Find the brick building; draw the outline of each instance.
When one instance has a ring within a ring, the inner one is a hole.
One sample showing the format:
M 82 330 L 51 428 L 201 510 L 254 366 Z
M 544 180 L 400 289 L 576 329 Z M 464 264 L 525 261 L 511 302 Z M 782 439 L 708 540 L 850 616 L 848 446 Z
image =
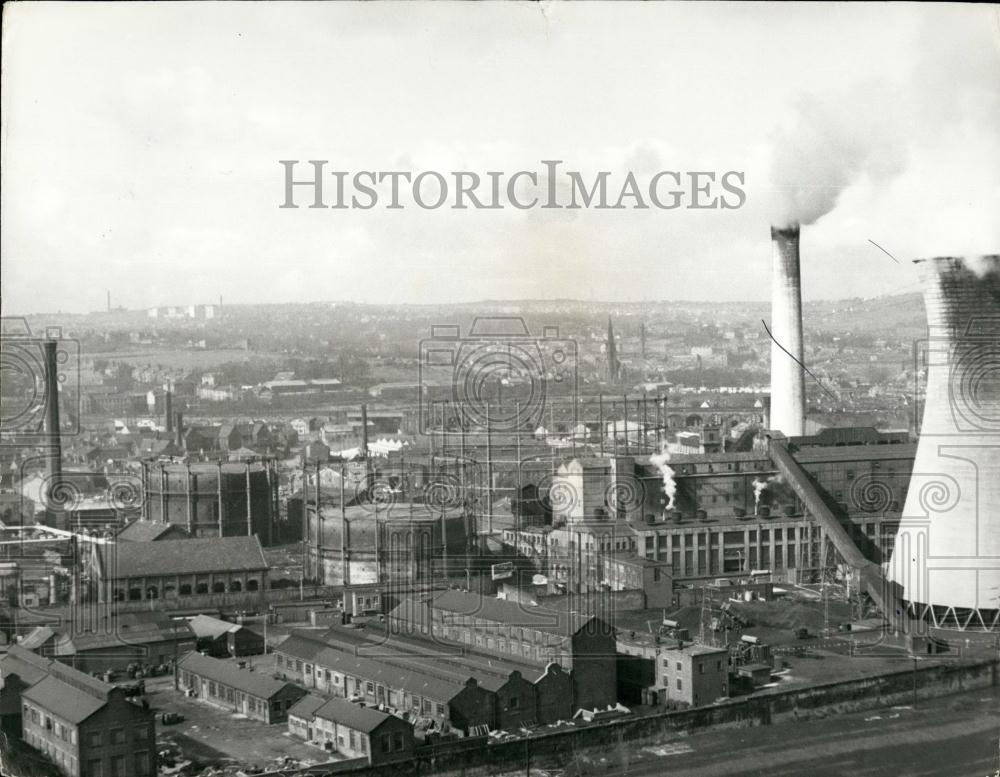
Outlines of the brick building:
M 275 649 L 276 672 L 322 694 L 364 701 L 371 705 L 383 704 L 414 721 L 422 718 L 440 728 L 449 727 L 467 732 L 477 726 L 492 726 L 494 697 L 487 689 L 480 687 L 478 680 L 469 676 L 462 682 L 433 675 L 411 667 L 404 668 L 382 660 L 354 655 L 326 644 L 314 634 L 295 632 Z
M 263 592 L 268 589 L 268 567 L 260 542 L 256 536 L 242 537 L 200 538 L 151 542 L 128 542 L 91 545 L 92 552 L 86 559 L 91 585 L 91 595 L 95 600 L 104 602 L 174 600 L 181 605 L 185 597 L 210 594 Z
M 371 765 L 410 758 L 414 749 L 413 725 L 399 717 L 338 697 L 323 699 L 313 696 L 307 696 L 290 710 L 290 722 L 293 716 L 298 720 L 306 721 L 306 738 L 330 751 L 352 758 L 364 758 Z M 290 726 L 290 732 L 301 734 L 302 728 L 297 724 L 294 731 Z
M 291 707 L 308 692 L 291 682 L 276 679 L 268 674 L 240 668 L 237 664 L 191 652 L 181 659 L 175 670 L 179 688 L 188 691 L 193 691 L 195 696 L 211 704 L 268 724 L 285 723 Z
M 25 743 L 47 755 L 67 777 L 151 777 L 156 774 L 155 718 L 151 711 L 126 698 L 122 689 L 100 681 L 53 660 L 45 667 L 43 675 L 21 691 L 22 737 Z M 15 654 L 16 658 L 25 664 L 39 659 Z
M 543 667 L 554 662 L 572 676 L 575 708 L 594 708 L 616 703 L 616 653 L 614 632 L 611 626 L 599 618 L 560 610 L 531 607 L 486 596 L 451 590 L 425 601 L 405 600 L 387 616 L 388 625 L 395 633 L 421 635 L 465 645 L 472 651 Z

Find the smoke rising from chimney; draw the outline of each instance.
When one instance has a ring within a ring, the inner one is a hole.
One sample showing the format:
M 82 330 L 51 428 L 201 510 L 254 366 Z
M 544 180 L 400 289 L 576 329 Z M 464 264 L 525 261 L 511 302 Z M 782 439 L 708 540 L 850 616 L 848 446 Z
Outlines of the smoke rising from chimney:
M 674 479 L 674 471 L 668 464 L 670 457 L 668 450 L 664 447 L 659 454 L 654 454 L 650 456 L 650 462 L 657 468 L 661 475 L 663 483 L 663 490 L 668 499 L 665 510 L 673 510 L 676 493 L 676 483 Z
M 867 181 L 878 193 L 885 193 L 890 182 L 898 176 L 932 172 L 938 177 L 925 184 L 944 200 L 968 196 L 967 170 L 941 164 L 926 170 L 920 159 L 941 159 L 941 139 L 967 134 L 969 127 L 995 127 L 1000 120 L 1000 47 L 996 45 L 997 28 L 995 14 L 989 24 L 977 13 L 960 13 L 957 8 L 929 8 L 914 36 L 914 60 L 904 69 L 884 78 L 861 80 L 843 89 L 799 95 L 772 138 L 770 183 L 775 189 L 769 215 L 774 225 L 812 224 L 835 209 L 843 193 L 853 185 Z M 994 153 L 981 161 L 987 166 L 997 159 Z M 958 54 L 955 41 L 965 41 Z

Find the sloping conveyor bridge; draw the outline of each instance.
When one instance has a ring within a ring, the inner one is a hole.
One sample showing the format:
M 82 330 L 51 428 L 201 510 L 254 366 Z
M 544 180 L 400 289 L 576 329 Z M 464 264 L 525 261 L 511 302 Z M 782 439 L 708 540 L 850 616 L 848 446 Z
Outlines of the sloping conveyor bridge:
M 859 589 L 867 593 L 896 630 L 908 632 L 908 619 L 903 605 L 900 587 L 886 579 L 879 564 L 865 557 L 813 484 L 809 476 L 792 456 L 783 442 L 771 439 L 769 447 L 770 457 L 780 473 L 824 531 L 847 565 L 856 570 L 859 577 Z

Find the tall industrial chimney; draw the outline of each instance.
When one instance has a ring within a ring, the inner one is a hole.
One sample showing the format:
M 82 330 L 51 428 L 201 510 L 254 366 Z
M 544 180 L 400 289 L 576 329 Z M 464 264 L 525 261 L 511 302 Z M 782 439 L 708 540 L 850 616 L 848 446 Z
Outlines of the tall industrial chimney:
M 60 432 L 57 341 L 48 340 L 44 343 L 46 399 L 45 427 L 47 448 L 46 464 L 45 497 L 47 505 L 46 510 L 49 525 L 61 528 L 58 512 L 51 507 L 57 500 L 55 492 L 59 489 L 62 481 L 62 456 Z
M 176 433 L 176 445 L 180 450 L 184 450 L 184 434 L 183 413 L 180 411 L 176 411 L 176 423 L 175 427 Z
M 172 392 L 168 386 L 165 391 L 164 398 L 165 430 L 168 435 L 172 435 L 173 430 Z
M 799 251 L 799 226 L 796 224 L 785 228 L 771 227 L 772 251 L 772 310 L 770 331 L 773 338 L 771 346 L 771 402 L 770 427 L 789 436 L 801 436 L 805 434 L 805 397 Z
M 112 310 L 111 299 L 111 291 L 107 289 L 107 311 L 109 314 Z
M 922 261 L 928 327 L 926 392 L 919 444 L 888 572 L 889 578 L 898 583 L 912 615 L 931 624 L 951 628 L 1000 628 L 1000 256 L 992 255 L 975 264 L 951 257 Z

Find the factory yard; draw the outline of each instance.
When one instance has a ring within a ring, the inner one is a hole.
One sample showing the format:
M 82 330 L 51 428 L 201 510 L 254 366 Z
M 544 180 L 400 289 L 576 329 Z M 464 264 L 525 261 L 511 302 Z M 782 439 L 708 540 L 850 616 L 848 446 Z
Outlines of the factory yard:
M 157 739 L 158 751 L 168 750 L 180 766 L 186 761 L 192 762 L 182 770 L 167 773 L 196 774 L 208 767 L 218 768 L 244 766 L 248 767 L 273 768 L 285 765 L 290 758 L 294 764 L 308 765 L 328 762 L 337 758 L 288 735 L 286 723 L 269 725 L 234 714 L 174 691 L 172 677 L 147 680 L 146 698 L 157 715 Z M 177 724 L 162 725 L 159 715 L 164 712 L 176 712 L 183 716 L 183 721 Z

